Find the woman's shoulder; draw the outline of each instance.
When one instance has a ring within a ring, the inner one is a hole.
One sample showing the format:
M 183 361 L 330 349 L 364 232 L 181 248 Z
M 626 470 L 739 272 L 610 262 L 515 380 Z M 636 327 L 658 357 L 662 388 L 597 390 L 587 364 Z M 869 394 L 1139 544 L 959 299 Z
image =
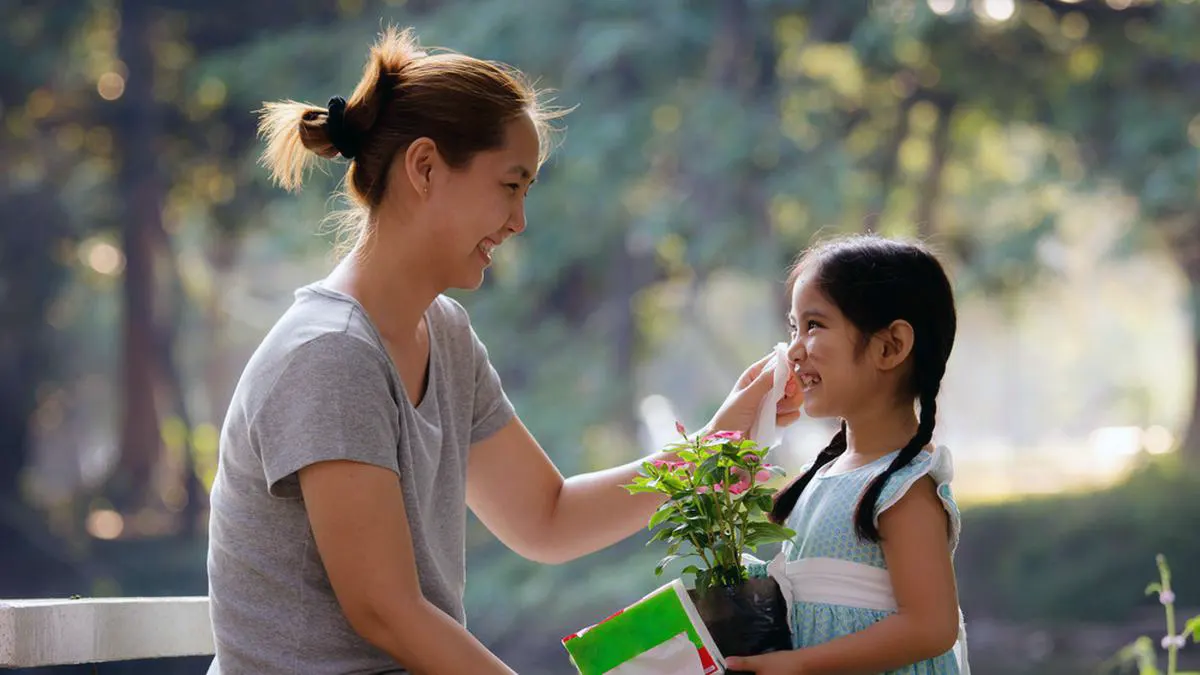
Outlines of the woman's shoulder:
M 249 359 L 235 392 L 234 400 L 255 410 L 268 398 L 297 396 L 313 391 L 328 391 L 338 383 L 345 383 L 351 389 L 368 389 L 374 392 L 389 392 L 394 386 L 390 361 L 371 325 L 359 308 L 338 298 L 301 289 L 294 302 L 271 328 Z
M 480 361 L 487 361 L 487 350 L 475 329 L 467 309 L 457 300 L 446 295 L 439 295 L 431 305 L 427 314 L 434 340 L 439 344 L 439 350 L 451 357 L 454 366 L 467 368 L 473 371 Z

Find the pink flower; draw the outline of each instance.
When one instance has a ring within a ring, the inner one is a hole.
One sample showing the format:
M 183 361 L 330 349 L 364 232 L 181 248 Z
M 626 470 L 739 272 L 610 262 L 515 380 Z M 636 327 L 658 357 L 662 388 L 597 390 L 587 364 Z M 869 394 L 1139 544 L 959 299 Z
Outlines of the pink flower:
M 686 430 L 684 426 L 680 421 L 675 421 L 675 427 L 678 433 L 682 436 L 686 436 Z
M 743 440 L 744 436 L 743 432 L 739 431 L 717 431 L 705 437 L 705 440 L 724 440 L 739 441 Z
M 693 465 L 689 462 L 681 461 L 656 460 L 655 464 L 661 468 L 665 467 L 669 469 L 674 470 L 682 468 L 691 469 Z
M 746 479 L 742 479 L 742 480 L 728 487 L 728 492 L 735 495 L 740 494 L 749 489 L 750 485 L 749 481 Z
M 1172 604 L 1175 600 L 1175 595 L 1172 591 L 1168 590 L 1164 590 L 1159 593 L 1159 599 L 1161 604 L 1166 605 Z
M 706 494 L 709 490 L 708 486 L 701 485 L 696 487 L 696 493 L 699 494 Z
M 756 455 L 751 453 L 746 455 L 744 459 L 750 463 L 757 463 L 760 461 L 760 457 Z
M 769 471 L 764 469 L 757 472 L 755 476 L 755 480 L 759 483 L 769 481 L 772 475 Z

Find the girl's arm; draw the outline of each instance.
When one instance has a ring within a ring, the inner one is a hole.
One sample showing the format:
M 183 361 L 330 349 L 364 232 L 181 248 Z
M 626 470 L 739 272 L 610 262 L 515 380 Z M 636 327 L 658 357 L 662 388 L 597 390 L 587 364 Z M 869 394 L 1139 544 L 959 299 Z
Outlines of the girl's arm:
M 955 579 L 948 542 L 948 517 L 929 477 L 923 477 L 894 505 L 880 515 L 879 524 L 883 549 L 898 607 L 898 612 L 864 630 L 817 646 L 758 657 L 731 659 L 730 668 L 742 668 L 764 675 L 802 674 L 807 675 L 866 675 L 898 669 L 945 653 L 953 647 L 958 633 L 958 605 Z

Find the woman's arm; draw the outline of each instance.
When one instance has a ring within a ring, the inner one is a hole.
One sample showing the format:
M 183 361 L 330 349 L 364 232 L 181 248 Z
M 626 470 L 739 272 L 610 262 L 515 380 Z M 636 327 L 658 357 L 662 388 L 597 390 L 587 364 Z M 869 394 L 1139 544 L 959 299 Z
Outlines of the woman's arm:
M 549 564 L 563 563 L 617 542 L 644 528 L 653 512 L 664 500 L 659 494 L 630 494 L 622 485 L 631 483 L 643 459 L 615 468 L 565 479 L 521 421 L 514 417 L 503 429 L 472 447 L 468 464 L 467 503 L 480 520 L 509 548 L 528 559 Z M 661 454 L 646 459 L 652 460 L 668 457 Z
M 632 483 L 642 462 L 674 458 L 664 452 L 616 467 L 564 479 L 521 421 L 514 417 L 504 428 L 472 447 L 468 464 L 467 503 L 480 520 L 512 550 L 530 559 L 546 563 L 562 563 L 605 548 L 643 529 L 664 498 L 656 494 L 631 494 L 622 486 Z M 712 430 L 748 430 L 772 384 L 772 373 L 762 368 L 773 355 L 769 355 L 746 370 L 718 413 L 700 435 Z M 778 423 L 782 426 L 797 420 L 800 401 L 794 384 L 789 381 L 789 396 L 779 405 Z
M 898 607 L 897 612 L 866 629 L 817 646 L 782 653 L 769 660 L 764 657 L 738 659 L 729 665 L 761 673 L 801 673 L 805 675 L 866 675 L 898 669 L 945 653 L 953 647 L 958 633 L 958 606 L 955 579 L 948 543 L 948 518 L 931 479 L 923 477 L 898 502 L 880 515 L 879 524 L 883 549 Z
M 464 627 L 422 597 L 401 488 L 396 474 L 388 469 L 352 461 L 324 461 L 307 466 L 299 471 L 300 485 L 316 544 L 339 604 L 353 628 L 365 639 L 384 651 L 413 673 L 513 675 L 512 671 L 466 631 Z

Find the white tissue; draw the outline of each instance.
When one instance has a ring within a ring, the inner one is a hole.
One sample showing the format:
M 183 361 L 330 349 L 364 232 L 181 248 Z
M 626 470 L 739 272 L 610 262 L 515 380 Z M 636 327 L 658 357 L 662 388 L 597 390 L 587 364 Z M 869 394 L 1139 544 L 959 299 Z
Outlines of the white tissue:
M 765 366 L 773 369 L 773 383 L 771 391 L 764 398 L 760 406 L 757 419 L 750 429 L 749 437 L 766 450 L 776 447 L 782 442 L 783 430 L 776 427 L 776 406 L 783 398 L 790 368 L 786 343 L 780 342 L 774 346 L 774 358 Z

